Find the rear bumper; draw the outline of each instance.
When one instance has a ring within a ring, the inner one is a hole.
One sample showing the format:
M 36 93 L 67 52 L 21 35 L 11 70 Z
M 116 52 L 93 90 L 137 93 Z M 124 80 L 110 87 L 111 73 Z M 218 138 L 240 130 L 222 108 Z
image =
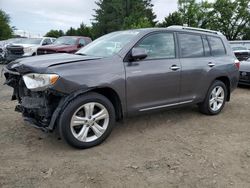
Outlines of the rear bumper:
M 240 85 L 250 85 L 250 72 L 248 72 L 240 71 L 240 75 L 239 82 Z

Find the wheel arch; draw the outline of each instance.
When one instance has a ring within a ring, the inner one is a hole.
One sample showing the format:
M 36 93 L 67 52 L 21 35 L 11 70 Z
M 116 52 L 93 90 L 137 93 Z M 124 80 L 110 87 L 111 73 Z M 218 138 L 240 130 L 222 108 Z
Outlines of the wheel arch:
M 123 110 L 120 98 L 116 91 L 113 89 L 109 87 L 102 87 L 98 88 L 90 88 L 86 90 L 79 90 L 70 94 L 70 95 L 64 98 L 60 101 L 58 106 L 53 113 L 51 119 L 48 129 L 50 131 L 54 130 L 56 126 L 58 118 L 59 118 L 62 111 L 66 108 L 69 103 L 77 97 L 85 94 L 90 92 L 94 92 L 102 95 L 106 97 L 114 106 L 116 115 L 116 119 L 117 121 L 123 119 Z
M 215 78 L 213 82 L 217 80 L 221 81 L 226 85 L 227 91 L 227 99 L 225 100 L 230 101 L 231 94 L 231 90 L 230 87 L 231 89 L 230 79 L 226 76 L 221 76 L 216 78 Z
M 100 88 L 95 88 L 91 90 L 88 91 L 91 92 L 95 92 L 100 94 L 104 96 L 110 100 L 113 105 L 115 109 L 116 116 L 116 120 L 121 120 L 123 117 L 123 111 L 121 101 L 119 96 L 115 90 L 109 87 L 104 87 Z

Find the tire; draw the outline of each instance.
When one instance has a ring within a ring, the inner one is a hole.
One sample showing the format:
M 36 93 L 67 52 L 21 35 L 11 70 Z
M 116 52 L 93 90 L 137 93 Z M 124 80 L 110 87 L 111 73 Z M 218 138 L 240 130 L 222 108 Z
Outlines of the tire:
M 92 92 L 80 96 L 72 100 L 66 107 L 61 114 L 59 118 L 59 131 L 62 138 L 70 145 L 76 148 L 83 149 L 89 148 L 100 144 L 109 136 L 115 123 L 115 111 L 114 107 L 110 101 L 105 97 L 97 93 Z
M 199 105 L 199 109 L 201 113 L 209 115 L 216 115 L 220 113 L 224 107 L 227 97 L 228 94 L 227 89 L 225 85 L 222 81 L 216 80 L 215 80 L 208 90 L 205 100 L 200 104 Z M 219 88 L 223 90 L 220 95 L 216 96 L 219 92 Z M 223 97 L 223 102 L 222 100 Z M 217 109 L 216 107 L 217 105 Z M 216 91 L 218 92 L 215 92 Z

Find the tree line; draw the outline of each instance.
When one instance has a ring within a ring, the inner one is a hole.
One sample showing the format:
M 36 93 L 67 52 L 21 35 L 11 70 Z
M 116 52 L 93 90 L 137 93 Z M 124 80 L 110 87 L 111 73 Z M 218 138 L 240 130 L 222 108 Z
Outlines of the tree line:
M 155 21 L 156 17 L 151 0 L 99 0 L 95 3 L 99 6 L 95 11 L 93 21 L 90 27 L 81 22 L 78 28 L 70 27 L 67 31 L 57 30 L 51 30 L 44 36 L 57 37 L 65 35 L 75 35 L 88 36 L 93 39 L 113 31 L 128 29 L 152 27 L 167 27 L 171 25 L 185 25 L 193 27 L 197 27 L 221 31 L 229 40 L 235 40 L 239 39 L 250 40 L 250 0 L 216 0 L 212 2 L 205 0 L 201 1 L 193 0 L 178 0 L 178 7 L 177 11 L 171 13 L 160 22 Z M 2 17 L 5 17 L 5 22 L 9 23 L 9 16 L 2 11 L 0 11 L 0 40 L 2 37 L 2 24 Z M 164 6 L 161 10 L 164 11 Z M 166 2 L 166 7 L 168 6 Z

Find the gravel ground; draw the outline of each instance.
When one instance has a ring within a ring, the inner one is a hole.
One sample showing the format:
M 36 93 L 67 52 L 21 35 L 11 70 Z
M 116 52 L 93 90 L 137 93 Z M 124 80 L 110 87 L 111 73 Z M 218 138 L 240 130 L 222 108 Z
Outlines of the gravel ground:
M 224 111 L 218 116 L 206 116 L 199 113 L 196 106 L 166 111 L 150 115 L 142 116 L 126 120 L 117 124 L 109 138 L 102 145 L 86 150 L 77 150 L 70 147 L 58 138 L 57 134 L 46 134 L 29 126 L 24 123 L 20 114 L 14 111 L 15 101 L 10 101 L 12 90 L 8 87 L 3 85 L 4 79 L 0 77 L 0 187 L 89 187 L 165 187 L 188 187 L 192 188 L 211 187 L 250 187 L 250 121 L 249 117 L 250 109 L 250 88 L 239 88 L 233 93 L 231 102 L 226 104 Z

